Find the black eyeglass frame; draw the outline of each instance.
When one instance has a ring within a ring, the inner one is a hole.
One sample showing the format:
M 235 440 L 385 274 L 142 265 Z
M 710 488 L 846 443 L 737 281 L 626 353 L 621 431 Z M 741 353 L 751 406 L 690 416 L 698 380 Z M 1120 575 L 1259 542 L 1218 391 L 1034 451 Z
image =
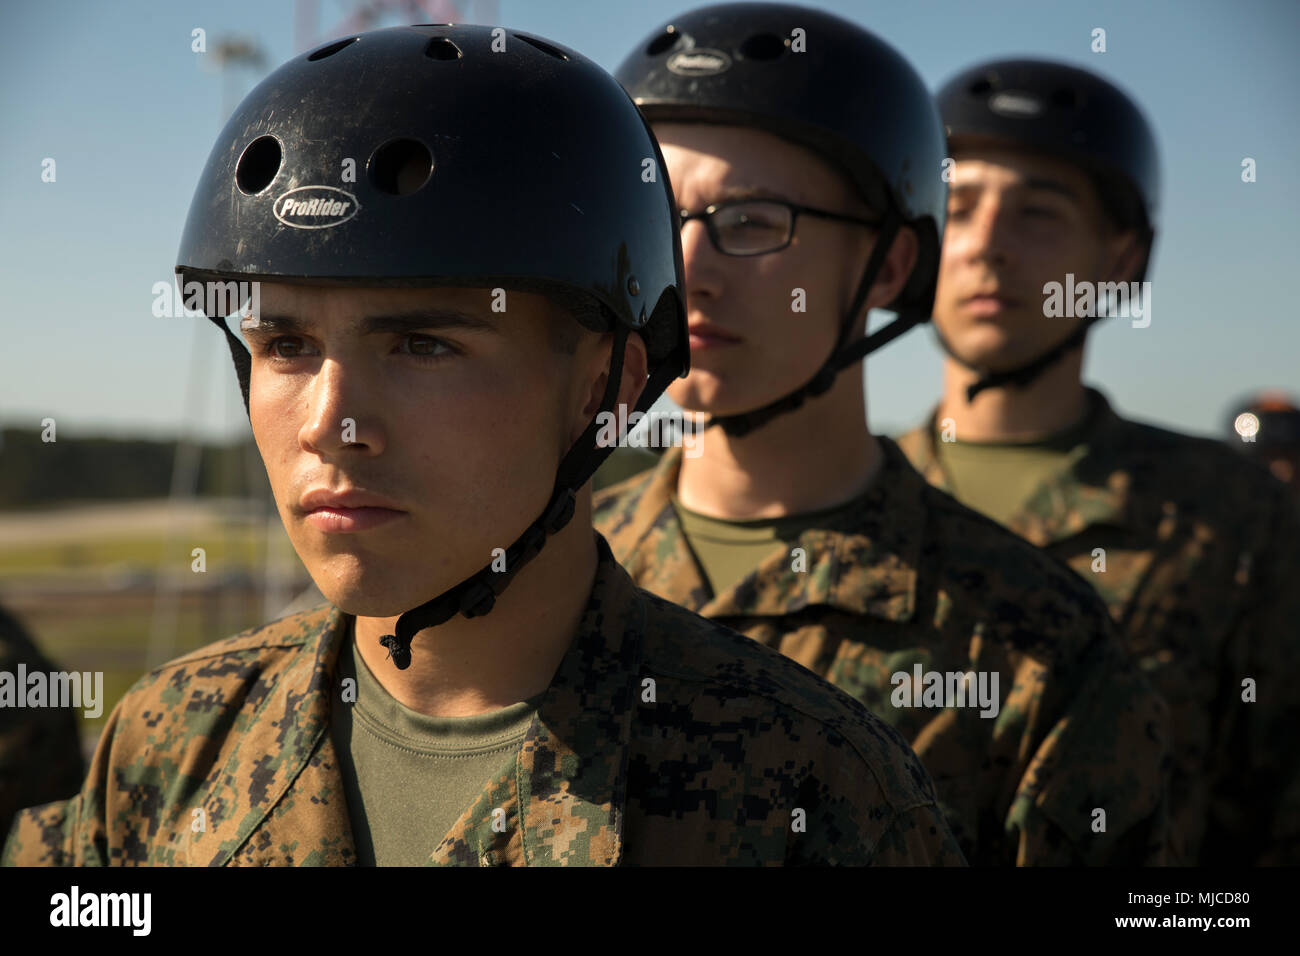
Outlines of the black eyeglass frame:
M 820 218 L 877 228 L 883 224 L 883 219 L 870 220 L 804 205 L 781 199 L 762 197 L 733 199 L 712 204 L 697 212 L 691 213 L 679 208 L 679 230 L 692 220 L 702 220 L 714 249 L 723 255 L 745 257 L 770 254 L 787 248 L 793 240 L 799 215 L 805 214 Z M 763 203 L 785 207 L 790 211 L 791 216 L 787 235 L 783 243 L 773 248 L 754 252 L 730 252 L 723 248 L 712 216 L 730 207 Z

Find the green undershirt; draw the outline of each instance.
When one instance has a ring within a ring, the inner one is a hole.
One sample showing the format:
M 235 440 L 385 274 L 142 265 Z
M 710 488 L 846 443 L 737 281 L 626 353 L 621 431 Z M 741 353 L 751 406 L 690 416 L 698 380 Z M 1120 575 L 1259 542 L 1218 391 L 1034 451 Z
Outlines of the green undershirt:
M 938 458 L 947 478 L 949 493 L 963 504 L 988 516 L 1005 526 L 1022 509 L 1033 492 L 1046 480 L 1063 471 L 1086 454 L 1096 418 L 1090 413 L 1079 423 L 1044 439 L 1027 442 L 998 442 L 942 441 L 942 430 L 936 427 L 935 438 Z
M 432 717 L 406 707 L 384 689 L 360 656 L 351 630 L 340 658 L 340 679 L 355 678 L 356 703 L 333 702 L 331 731 L 340 762 L 348 811 L 360 865 L 409 866 L 424 864 L 452 826 L 492 778 L 513 763 L 543 694 L 495 711 L 468 717 Z
M 776 550 L 793 547 L 803 532 L 813 529 L 846 530 L 856 509 L 856 500 L 824 510 L 797 515 L 741 521 L 733 521 L 709 517 L 687 509 L 674 494 L 671 498 L 688 545 L 697 558 L 714 594 L 721 594 L 731 589 L 753 571 Z

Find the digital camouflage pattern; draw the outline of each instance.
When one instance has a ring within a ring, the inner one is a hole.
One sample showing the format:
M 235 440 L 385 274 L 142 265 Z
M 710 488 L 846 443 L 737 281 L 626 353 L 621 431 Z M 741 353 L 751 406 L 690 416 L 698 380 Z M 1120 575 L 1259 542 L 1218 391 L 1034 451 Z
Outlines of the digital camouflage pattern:
M 1035 489 L 1009 527 L 1070 566 L 1100 593 L 1144 673 L 1169 704 L 1174 729 L 1171 819 L 1175 862 L 1205 864 L 1300 864 L 1300 621 L 1300 515 L 1285 486 L 1223 444 L 1122 419 L 1099 391 L 1088 389 L 1096 421 L 1085 457 Z M 929 481 L 941 488 L 948 484 L 934 452 L 934 414 L 928 424 L 900 438 L 900 445 Z M 1256 702 L 1243 702 L 1243 680 L 1255 681 Z
M 32 708 L 0 707 L 0 834 L 7 833 L 16 813 L 23 808 L 70 796 L 80 789 L 85 772 L 75 710 L 64 708 Z M 24 664 L 27 673 L 39 672 L 47 674 L 57 669 L 45 657 L 18 621 L 4 609 L 0 607 L 0 671 L 17 676 L 19 664 Z
M 635 588 L 600 537 L 597 578 L 582 622 L 522 744 L 513 770 L 491 781 L 429 856 L 430 865 L 797 864 L 964 864 L 960 851 L 937 806 L 932 782 L 903 739 L 855 702 L 780 656 Z M 326 606 L 247 631 L 155 669 L 132 688 L 112 713 L 83 791 L 70 801 L 23 811 L 5 849 L 5 864 L 347 865 L 357 862 L 342 782 L 328 727 L 339 655 L 348 620 L 336 607 Z
M 1095 595 L 1066 568 L 948 496 L 929 487 L 889 439 L 880 439 L 885 461 L 876 480 L 857 502 L 856 533 L 808 530 L 797 540 L 807 570 L 794 570 L 800 556 L 781 546 L 732 589 L 714 596 L 688 545 L 671 501 L 680 471 L 681 449 L 670 450 L 654 471 L 605 490 L 595 498 L 595 523 L 638 585 L 780 651 L 852 695 L 910 740 L 932 777 L 954 833 L 971 864 L 1153 864 L 1165 861 L 1167 748 L 1166 709 L 1125 656 L 1120 640 Z M 892 676 L 901 671 L 910 685 L 915 663 L 925 671 L 997 673 L 998 716 L 983 718 L 973 706 L 936 709 L 894 706 Z M 1104 810 L 1105 832 L 1094 832 L 1097 808 Z

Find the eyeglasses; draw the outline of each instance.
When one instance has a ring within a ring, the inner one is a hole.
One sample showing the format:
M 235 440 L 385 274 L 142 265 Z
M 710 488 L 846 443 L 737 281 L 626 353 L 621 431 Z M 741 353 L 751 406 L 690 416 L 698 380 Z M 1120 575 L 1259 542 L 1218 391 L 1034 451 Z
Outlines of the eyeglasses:
M 714 248 L 725 255 L 738 256 L 753 256 L 779 251 L 789 245 L 793 237 L 796 220 L 800 214 L 877 228 L 882 221 L 858 218 L 781 200 L 758 200 L 732 200 L 710 205 L 700 212 L 691 213 L 679 209 L 680 227 L 693 220 L 702 219 Z

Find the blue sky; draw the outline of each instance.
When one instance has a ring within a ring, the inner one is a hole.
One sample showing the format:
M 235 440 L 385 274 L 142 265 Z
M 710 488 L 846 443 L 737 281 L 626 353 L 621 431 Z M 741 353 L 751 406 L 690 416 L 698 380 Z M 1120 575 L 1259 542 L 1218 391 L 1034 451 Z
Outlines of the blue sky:
M 223 79 L 191 46 L 191 29 L 204 28 L 209 44 L 231 34 L 253 38 L 265 51 L 266 67 L 231 75 L 227 95 L 243 96 L 261 76 L 294 54 L 295 5 L 277 0 L 203 2 L 22 0 L 7 5 L 0 40 L 0 271 L 5 299 L 0 321 L 0 424 L 33 427 L 53 416 L 62 434 L 230 437 L 248 429 L 222 336 L 203 319 L 154 318 L 152 285 L 170 280 L 180 232 L 199 173 L 222 123 Z M 1230 401 L 1260 386 L 1300 389 L 1300 328 L 1289 283 L 1296 276 L 1300 247 L 1300 62 L 1293 49 L 1300 32 L 1300 4 L 1290 0 L 1070 2 L 923 0 L 905 3 L 826 0 L 817 5 L 855 20 L 897 46 L 933 88 L 959 69 L 980 59 L 1017 53 L 1064 59 L 1101 72 L 1135 95 L 1154 122 L 1165 168 L 1161 220 L 1152 270 L 1152 325 L 1133 330 L 1124 319 L 1100 324 L 1091 338 L 1086 372 L 1126 414 L 1190 432 L 1219 433 Z M 494 5 L 464 1 L 462 20 L 495 22 L 554 38 L 612 69 L 651 28 L 692 6 L 675 0 L 498 0 Z M 920 420 L 938 395 L 940 360 L 931 332 L 923 327 L 867 360 L 872 427 L 887 433 Z M 336 0 L 317 0 L 321 40 L 334 36 L 353 5 Z M 1242 157 L 1257 160 L 1257 182 L 1241 183 Z M 1095 26 L 1107 31 L 1107 53 L 1088 49 Z M 41 182 L 42 159 L 56 160 L 57 182 Z

